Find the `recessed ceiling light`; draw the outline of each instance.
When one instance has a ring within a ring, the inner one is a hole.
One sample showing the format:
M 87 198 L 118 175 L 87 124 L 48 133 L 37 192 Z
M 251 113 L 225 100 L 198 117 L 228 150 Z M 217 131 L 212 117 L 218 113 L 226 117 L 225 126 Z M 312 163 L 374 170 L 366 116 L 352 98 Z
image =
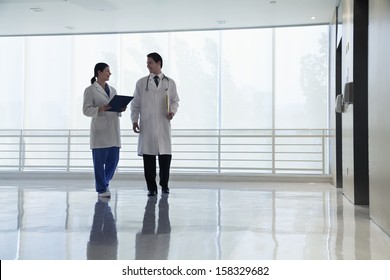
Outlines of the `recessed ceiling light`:
M 33 7 L 29 9 L 35 12 L 43 12 L 45 11 L 41 8 L 37 7 Z
M 317 18 L 315 16 L 311 16 L 311 20 L 315 20 Z
M 217 23 L 223 25 L 221 24 L 225 24 L 228 22 L 225 20 L 218 20 Z

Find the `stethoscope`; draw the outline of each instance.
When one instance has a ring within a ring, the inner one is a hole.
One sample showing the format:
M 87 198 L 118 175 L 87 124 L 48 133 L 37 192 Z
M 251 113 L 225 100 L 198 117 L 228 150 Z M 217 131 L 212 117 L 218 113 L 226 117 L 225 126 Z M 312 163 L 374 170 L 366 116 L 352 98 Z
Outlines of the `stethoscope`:
M 167 86 L 165 90 L 167 91 L 169 87 L 170 82 L 169 78 L 164 75 L 163 76 L 161 80 L 161 84 L 164 80 L 165 78 L 168 82 L 168 88 Z M 146 85 L 145 90 L 148 91 L 149 87 L 148 89 L 149 80 L 151 75 L 150 73 L 149 76 L 148 76 Z

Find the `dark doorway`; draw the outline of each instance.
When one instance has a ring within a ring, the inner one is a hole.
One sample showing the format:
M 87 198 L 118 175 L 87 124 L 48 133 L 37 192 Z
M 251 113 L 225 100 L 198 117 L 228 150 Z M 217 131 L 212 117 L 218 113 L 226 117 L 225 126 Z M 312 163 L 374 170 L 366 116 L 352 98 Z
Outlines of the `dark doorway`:
M 343 188 L 342 160 L 342 114 L 335 112 L 336 116 L 336 173 L 336 188 Z M 336 52 L 336 69 L 335 73 L 336 77 L 335 79 L 336 83 L 336 96 L 343 93 L 342 92 L 342 38 L 339 42 Z

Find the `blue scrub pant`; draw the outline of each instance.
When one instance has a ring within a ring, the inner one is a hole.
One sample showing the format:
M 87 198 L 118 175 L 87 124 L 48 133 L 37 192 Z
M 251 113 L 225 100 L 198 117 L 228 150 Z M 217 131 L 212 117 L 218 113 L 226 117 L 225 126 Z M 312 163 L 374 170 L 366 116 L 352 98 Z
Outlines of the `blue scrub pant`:
M 110 180 L 113 178 L 117 165 L 119 161 L 119 147 L 111 147 L 109 148 L 100 148 L 92 149 L 92 153 L 94 166 L 94 170 L 96 191 L 100 193 L 107 191 L 109 184 Z

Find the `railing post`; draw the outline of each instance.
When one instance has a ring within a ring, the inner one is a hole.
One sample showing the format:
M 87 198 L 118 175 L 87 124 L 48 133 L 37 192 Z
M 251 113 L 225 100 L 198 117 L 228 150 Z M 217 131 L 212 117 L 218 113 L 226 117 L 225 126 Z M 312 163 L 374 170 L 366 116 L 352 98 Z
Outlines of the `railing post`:
M 69 173 L 70 170 L 70 153 L 71 147 L 70 149 L 71 145 L 71 130 L 68 130 L 68 134 L 67 149 L 67 168 L 66 168 Z
M 221 129 L 218 129 L 218 174 L 221 173 Z
M 22 155 L 23 145 L 23 130 L 20 130 L 19 143 L 19 171 L 23 170 L 22 169 L 22 159 L 23 153 Z
M 272 174 L 275 174 L 275 163 L 276 159 L 275 152 L 276 148 L 275 150 L 275 130 L 273 127 L 272 132 Z
M 322 140 L 321 138 L 322 144 L 322 174 L 325 174 L 325 130 L 322 130 Z

